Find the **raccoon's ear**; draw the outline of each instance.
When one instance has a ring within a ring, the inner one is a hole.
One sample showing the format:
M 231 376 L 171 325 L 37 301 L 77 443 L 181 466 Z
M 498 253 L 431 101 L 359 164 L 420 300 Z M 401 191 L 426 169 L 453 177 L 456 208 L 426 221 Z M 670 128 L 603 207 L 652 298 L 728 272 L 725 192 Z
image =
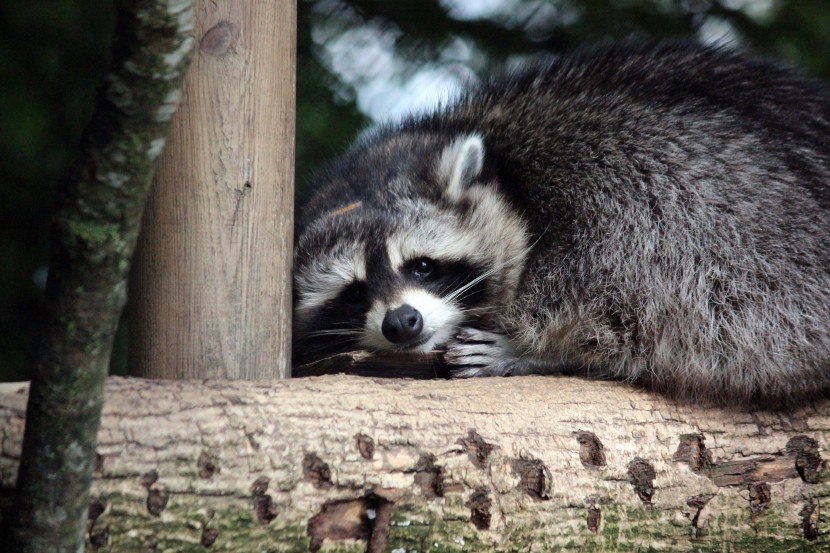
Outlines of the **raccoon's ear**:
M 445 187 L 445 194 L 449 199 L 454 201 L 459 199 L 463 191 L 477 179 L 482 171 L 484 158 L 484 142 L 479 134 L 460 136 L 444 149 L 441 155 L 438 170 L 438 175 Z

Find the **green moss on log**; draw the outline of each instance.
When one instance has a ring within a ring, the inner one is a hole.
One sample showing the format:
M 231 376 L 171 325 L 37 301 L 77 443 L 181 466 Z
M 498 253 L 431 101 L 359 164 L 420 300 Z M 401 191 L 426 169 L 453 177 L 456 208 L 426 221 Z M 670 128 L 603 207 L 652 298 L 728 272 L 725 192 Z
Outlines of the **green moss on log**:
M 419 504 L 405 502 L 395 507 L 385 551 L 400 550 L 424 553 L 457 553 L 463 551 L 482 553 L 504 553 L 518 551 L 549 552 L 596 552 L 643 553 L 647 551 L 693 551 L 697 553 L 754 552 L 762 551 L 770 553 L 821 550 L 830 546 L 830 540 L 821 534 L 816 541 L 806 541 L 797 526 L 776 516 L 767 519 L 753 528 L 747 524 L 744 531 L 725 530 L 725 519 L 713 524 L 711 533 L 704 538 L 690 541 L 690 525 L 655 524 L 659 510 L 603 505 L 602 529 L 597 536 L 586 529 L 569 529 L 553 535 L 543 522 L 535 520 L 526 525 L 494 528 L 493 532 L 477 530 L 471 522 L 460 518 L 450 519 Z M 173 497 L 158 518 L 147 513 L 141 497 L 112 494 L 106 497 L 107 509 L 95 523 L 95 528 L 109 527 L 109 541 L 96 552 L 143 552 L 154 546 L 158 551 L 203 553 L 207 550 L 200 542 L 203 530 L 207 526 L 218 532 L 211 550 L 260 551 L 292 553 L 307 552 L 310 544 L 306 523 L 285 523 L 279 514 L 272 523 L 264 525 L 256 520 L 251 497 Z M 320 551 L 348 553 L 366 551 L 366 541 L 327 541 Z M 576 513 L 563 513 L 564 519 Z

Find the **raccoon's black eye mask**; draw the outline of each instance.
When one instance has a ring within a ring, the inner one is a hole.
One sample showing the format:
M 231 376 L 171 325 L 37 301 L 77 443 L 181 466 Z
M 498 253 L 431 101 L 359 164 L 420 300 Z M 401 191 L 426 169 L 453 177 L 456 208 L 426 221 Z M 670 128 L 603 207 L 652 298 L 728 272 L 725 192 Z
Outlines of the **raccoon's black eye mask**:
M 406 263 L 404 268 L 406 273 L 410 275 L 417 280 L 425 280 L 432 276 L 436 268 L 436 262 L 431 259 L 426 257 L 422 257 L 413 260 Z
M 354 282 L 343 290 L 338 299 L 342 300 L 343 303 L 351 308 L 356 309 L 363 307 L 367 304 L 368 296 L 365 283 L 361 282 Z
M 484 268 L 472 263 L 464 261 L 440 261 L 425 257 L 419 257 L 406 262 L 402 268 L 403 275 L 409 280 L 418 284 L 427 290 L 441 297 L 451 296 L 455 292 L 465 287 L 484 273 Z M 471 308 L 482 303 L 486 300 L 486 282 L 482 280 L 469 288 L 459 297 L 454 299 L 457 303 Z

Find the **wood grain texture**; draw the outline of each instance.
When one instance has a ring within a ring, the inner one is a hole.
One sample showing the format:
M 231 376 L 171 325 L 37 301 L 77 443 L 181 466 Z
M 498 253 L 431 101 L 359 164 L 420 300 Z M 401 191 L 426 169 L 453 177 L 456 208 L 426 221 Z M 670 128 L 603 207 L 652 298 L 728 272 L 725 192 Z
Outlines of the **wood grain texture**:
M 728 411 L 678 404 L 621 384 L 562 377 L 491 378 L 460 381 L 374 379 L 351 376 L 325 376 L 274 382 L 166 382 L 110 378 L 99 441 L 89 539 L 100 544 L 98 551 L 202 551 L 207 540 L 214 550 L 239 551 L 367 551 L 682 551 L 821 551 L 829 547 L 826 516 L 821 508 L 830 496 L 830 477 L 825 459 L 830 431 L 830 401 L 807 406 L 789 413 Z M 14 482 L 26 387 L 5 384 L 0 391 L 0 490 Z
M 134 375 L 163 378 L 282 378 L 290 373 L 291 269 L 292 248 L 296 6 L 292 0 L 202 1 L 198 2 L 196 33 L 198 48 L 184 88 L 182 109 L 175 116 L 169 144 L 161 157 L 140 240 L 130 289 L 130 371 Z

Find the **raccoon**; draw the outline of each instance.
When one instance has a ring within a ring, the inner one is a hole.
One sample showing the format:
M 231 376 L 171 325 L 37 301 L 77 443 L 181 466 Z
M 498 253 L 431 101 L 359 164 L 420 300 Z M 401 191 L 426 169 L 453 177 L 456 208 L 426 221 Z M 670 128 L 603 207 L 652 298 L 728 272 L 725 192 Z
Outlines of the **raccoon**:
M 438 350 L 454 377 L 538 374 L 572 374 L 629 381 L 672 396 L 709 403 L 785 406 L 826 395 L 830 389 L 830 94 L 819 82 L 800 77 L 794 70 L 723 48 L 682 42 L 628 43 L 585 48 L 525 67 L 466 90 L 451 104 L 368 132 L 339 159 L 318 173 L 296 215 L 294 356 L 298 365 L 354 349 L 419 353 Z

